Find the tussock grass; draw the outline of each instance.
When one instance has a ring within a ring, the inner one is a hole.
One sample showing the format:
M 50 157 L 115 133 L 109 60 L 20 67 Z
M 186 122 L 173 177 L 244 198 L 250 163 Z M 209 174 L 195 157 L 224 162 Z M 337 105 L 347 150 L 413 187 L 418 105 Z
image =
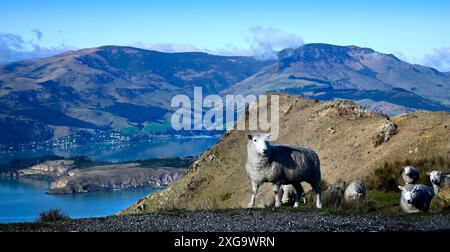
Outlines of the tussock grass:
M 408 165 L 416 167 L 420 171 L 420 176 L 419 183 L 432 186 L 426 173 L 427 171 L 438 170 L 442 171 L 446 173 L 450 172 L 450 158 L 447 154 L 446 156 L 434 156 L 425 159 L 397 161 L 390 162 L 386 161 L 380 166 L 374 169 L 373 173 L 367 176 L 366 180 L 367 186 L 369 190 L 373 190 L 387 192 L 398 192 L 398 185 L 403 185 L 404 182 L 401 176 L 403 171 L 403 167 Z
M 48 222 L 61 221 L 70 220 L 70 217 L 66 214 L 64 213 L 62 209 L 49 209 L 49 210 L 41 212 L 38 217 L 37 222 Z

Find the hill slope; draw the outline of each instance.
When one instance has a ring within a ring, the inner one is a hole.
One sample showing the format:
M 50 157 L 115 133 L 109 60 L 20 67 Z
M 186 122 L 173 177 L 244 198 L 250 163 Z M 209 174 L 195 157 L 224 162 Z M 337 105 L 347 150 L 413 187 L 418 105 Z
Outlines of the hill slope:
M 436 156 L 450 156 L 450 112 L 417 112 L 392 118 L 398 126 L 398 133 L 387 142 L 375 147 L 374 140 L 382 130 L 386 119 L 384 115 L 367 112 L 350 101 L 318 102 L 293 96 L 280 94 L 280 136 L 276 143 L 310 146 L 317 151 L 321 160 L 323 179 L 330 182 L 342 179 L 364 178 L 385 161 L 399 161 L 421 159 Z M 190 167 L 186 175 L 163 192 L 151 195 L 122 211 L 121 214 L 149 212 L 171 209 L 205 209 L 245 207 L 251 195 L 251 187 L 245 171 L 247 132 L 233 130 L 207 151 Z M 262 188 L 258 202 L 258 206 L 270 204 L 272 197 L 271 187 L 267 182 Z

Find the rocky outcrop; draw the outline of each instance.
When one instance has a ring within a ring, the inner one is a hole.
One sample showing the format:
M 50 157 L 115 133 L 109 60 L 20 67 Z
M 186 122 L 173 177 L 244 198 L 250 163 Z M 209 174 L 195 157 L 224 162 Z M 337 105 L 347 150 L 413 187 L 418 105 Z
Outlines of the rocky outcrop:
M 31 176 L 38 177 L 57 178 L 65 175 L 73 168 L 74 160 L 54 160 L 52 161 L 47 161 L 30 167 L 25 169 L 18 170 L 16 173 L 19 176 Z
M 383 128 L 381 132 L 375 136 L 374 141 L 374 146 L 376 147 L 380 145 L 389 141 L 397 132 L 398 125 L 393 122 L 388 118 L 387 118 L 383 126 Z
M 68 174 L 51 183 L 49 193 L 80 193 L 98 191 L 103 191 L 143 187 L 165 187 L 177 180 L 184 174 L 185 169 L 175 168 L 170 167 L 152 168 L 141 167 L 138 163 L 129 163 L 125 164 L 101 165 L 79 170 L 73 174 Z
M 438 194 L 432 199 L 430 206 L 431 211 L 434 212 L 439 212 L 450 211 L 450 186 L 447 186 L 440 190 Z

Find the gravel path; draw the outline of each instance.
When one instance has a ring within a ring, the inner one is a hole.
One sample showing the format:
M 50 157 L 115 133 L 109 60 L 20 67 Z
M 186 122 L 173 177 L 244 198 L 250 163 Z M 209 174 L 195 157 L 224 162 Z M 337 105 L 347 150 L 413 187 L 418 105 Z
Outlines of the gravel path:
M 450 231 L 450 215 L 439 215 L 426 214 L 422 215 L 400 216 L 374 214 L 354 215 L 333 215 L 316 212 L 292 212 L 284 210 L 271 211 L 267 210 L 241 210 L 239 211 L 204 212 L 162 213 L 142 215 L 110 217 L 106 218 L 80 219 L 63 222 L 43 223 L 0 224 L 0 231 L 73 231 L 77 232 L 94 231 L 150 231 L 171 231 L 175 232 L 194 231 L 216 231 L 220 232 L 253 231 L 263 232 L 270 231 L 274 232 L 283 231 L 316 231 L 320 232 L 327 231 L 376 231 L 380 232 L 387 231 Z

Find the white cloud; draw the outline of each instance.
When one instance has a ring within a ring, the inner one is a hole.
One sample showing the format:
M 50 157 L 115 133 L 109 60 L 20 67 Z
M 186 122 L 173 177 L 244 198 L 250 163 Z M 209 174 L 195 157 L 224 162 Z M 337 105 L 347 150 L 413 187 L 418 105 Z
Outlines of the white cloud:
M 232 44 L 228 44 L 223 48 L 211 51 L 211 53 L 230 56 L 254 56 L 260 59 L 273 59 L 277 58 L 277 52 L 287 48 L 297 48 L 305 44 L 302 38 L 294 34 L 287 33 L 277 28 L 269 27 L 255 26 L 249 28 L 248 35 L 244 37 L 248 45 L 248 48 L 240 48 Z
M 130 45 L 131 46 L 146 49 L 172 53 L 173 52 L 206 52 L 211 54 L 229 56 L 254 56 L 260 59 L 273 59 L 277 57 L 277 52 L 287 48 L 297 48 L 304 44 L 302 38 L 296 35 L 287 33 L 277 28 L 257 26 L 249 28 L 248 33 L 244 38 L 248 46 L 245 48 L 241 48 L 233 44 L 227 44 L 223 47 L 218 49 L 202 49 L 189 44 L 173 44 L 155 43 L 137 42 Z
M 431 54 L 426 54 L 422 62 L 424 65 L 438 69 L 440 71 L 450 71 L 450 47 L 443 47 L 441 48 L 433 50 L 435 51 Z
M 178 44 L 158 43 L 153 43 L 137 42 L 130 45 L 130 46 L 144 49 L 153 50 L 157 51 L 170 53 L 179 52 L 194 52 L 203 51 L 192 45 L 186 44 Z
M 73 48 L 62 45 L 58 47 L 43 47 L 36 43 L 32 41 L 25 41 L 20 35 L 9 33 L 0 33 L 0 63 L 7 63 L 27 59 L 32 59 L 46 57 L 54 55 L 68 50 Z M 37 30 L 33 30 L 39 42 L 42 37 L 43 33 Z
M 277 57 L 275 52 L 288 48 L 297 48 L 303 45 L 304 41 L 299 36 L 292 34 L 286 33 L 279 29 L 270 27 L 255 26 L 249 29 L 250 34 L 247 38 L 247 42 L 249 43 L 252 53 L 257 57 L 264 59 L 272 59 Z

